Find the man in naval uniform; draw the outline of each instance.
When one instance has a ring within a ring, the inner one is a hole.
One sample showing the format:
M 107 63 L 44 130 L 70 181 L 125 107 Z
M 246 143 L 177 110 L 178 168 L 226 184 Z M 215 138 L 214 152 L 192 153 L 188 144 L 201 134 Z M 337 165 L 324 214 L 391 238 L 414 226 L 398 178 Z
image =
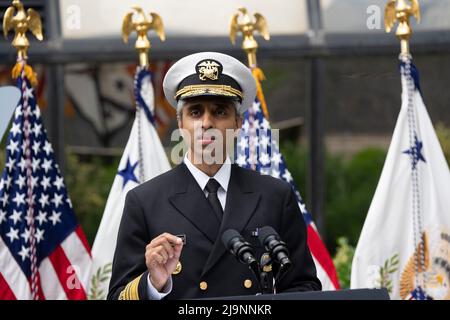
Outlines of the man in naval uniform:
M 288 183 L 232 164 L 229 156 L 234 154 L 227 147 L 234 136 L 227 135 L 227 130 L 236 130 L 242 126 L 242 115 L 247 108 L 251 107 L 256 95 L 256 86 L 250 70 L 239 61 L 227 55 L 211 52 L 202 52 L 185 57 L 174 64 L 166 74 L 163 85 L 166 98 L 177 111 L 178 126 L 183 132 L 183 139 L 189 149 L 181 163 L 171 170 L 142 184 L 128 192 L 118 235 L 108 299 L 187 299 L 257 294 L 259 290 L 251 271 L 228 252 L 221 240 L 223 232 L 229 229 L 235 229 L 248 241 L 255 246 L 257 260 L 265 250 L 258 242 L 257 229 L 265 226 L 272 226 L 287 245 L 292 265 L 276 287 L 277 292 L 321 290 L 321 284 L 317 277 L 314 263 L 307 245 L 306 227 L 294 193 Z M 210 148 L 214 144 L 218 144 L 220 148 Z

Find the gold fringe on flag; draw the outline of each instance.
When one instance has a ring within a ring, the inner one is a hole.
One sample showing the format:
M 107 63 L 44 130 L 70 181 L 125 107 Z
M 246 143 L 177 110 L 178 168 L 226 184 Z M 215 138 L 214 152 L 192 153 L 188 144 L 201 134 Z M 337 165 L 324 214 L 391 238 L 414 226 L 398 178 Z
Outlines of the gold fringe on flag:
M 268 121 L 269 115 L 267 107 L 261 84 L 261 81 L 263 81 L 266 79 L 262 69 L 261 69 L 257 67 L 251 69 L 252 73 L 252 74 L 255 80 L 257 89 L 257 97 L 261 104 L 261 107 L 264 114 L 264 115 Z
M 18 77 L 20 77 L 22 70 L 24 70 L 26 76 L 30 82 L 33 87 L 36 87 L 38 84 L 38 82 L 36 74 L 32 68 L 32 67 L 23 62 L 18 61 L 14 66 L 12 70 L 12 77 L 15 81 Z

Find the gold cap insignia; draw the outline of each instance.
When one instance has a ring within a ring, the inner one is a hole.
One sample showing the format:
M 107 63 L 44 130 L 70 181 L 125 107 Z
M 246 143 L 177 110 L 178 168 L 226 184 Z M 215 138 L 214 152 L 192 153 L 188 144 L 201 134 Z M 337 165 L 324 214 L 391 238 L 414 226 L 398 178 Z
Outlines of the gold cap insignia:
M 222 69 L 222 65 L 218 62 L 214 60 L 203 60 L 197 64 L 196 69 L 198 75 L 200 80 L 205 81 L 208 79 L 213 81 L 218 80 L 220 73 L 221 75 Z

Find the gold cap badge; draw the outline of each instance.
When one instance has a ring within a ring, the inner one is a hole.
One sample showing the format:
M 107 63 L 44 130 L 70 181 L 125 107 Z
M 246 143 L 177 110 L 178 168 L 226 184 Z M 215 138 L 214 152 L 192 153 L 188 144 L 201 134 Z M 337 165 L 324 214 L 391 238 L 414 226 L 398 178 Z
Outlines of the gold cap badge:
M 212 60 L 202 60 L 196 67 L 197 71 L 200 80 L 205 81 L 208 79 L 213 81 L 218 80 L 220 73 L 221 75 L 222 69 L 222 65 L 216 61 Z

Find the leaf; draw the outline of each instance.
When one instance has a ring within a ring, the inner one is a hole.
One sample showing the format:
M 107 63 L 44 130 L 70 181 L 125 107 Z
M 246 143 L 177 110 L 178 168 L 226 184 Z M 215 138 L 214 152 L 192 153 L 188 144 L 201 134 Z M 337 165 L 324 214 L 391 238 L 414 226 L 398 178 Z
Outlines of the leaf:
M 104 268 L 105 271 L 108 272 L 112 270 L 112 263 L 107 263 Z
M 103 266 L 104 267 L 99 267 L 96 272 L 96 274 L 92 276 L 91 281 L 91 294 L 89 298 L 89 299 L 94 300 L 101 300 L 105 299 L 105 293 L 103 289 L 101 289 L 101 284 L 108 280 L 112 271 L 112 263 L 108 263 Z
M 394 273 L 399 269 L 397 267 L 393 267 L 389 269 L 388 272 L 390 274 Z

